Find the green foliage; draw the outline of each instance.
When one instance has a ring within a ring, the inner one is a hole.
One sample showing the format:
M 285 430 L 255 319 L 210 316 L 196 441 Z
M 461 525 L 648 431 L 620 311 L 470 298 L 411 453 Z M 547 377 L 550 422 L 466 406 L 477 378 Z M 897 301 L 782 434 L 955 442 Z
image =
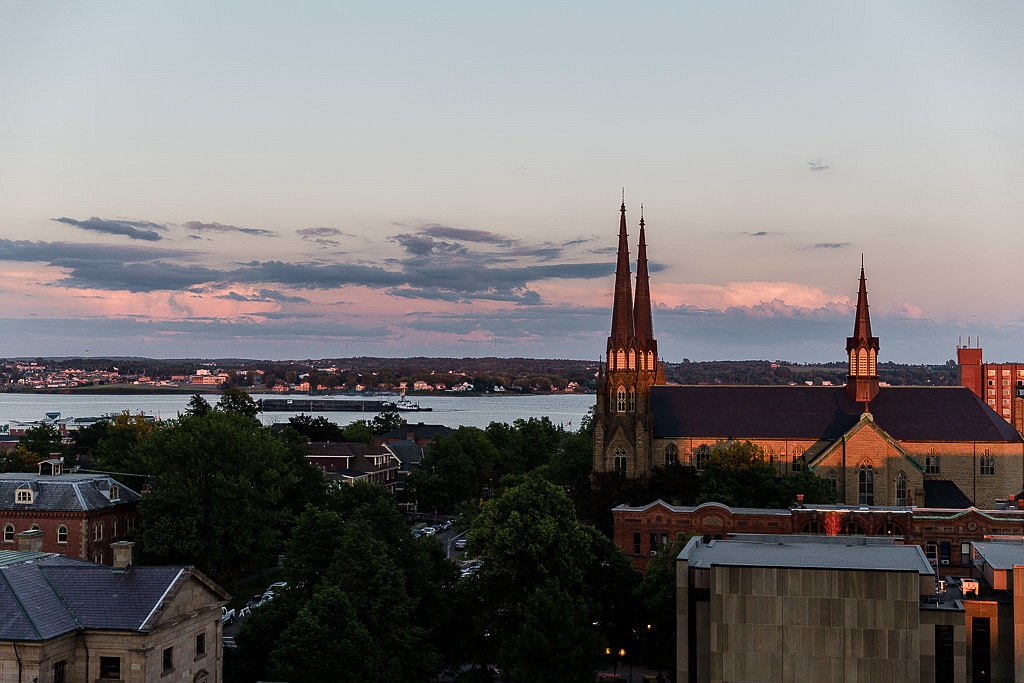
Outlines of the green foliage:
M 18 442 L 18 448 L 35 457 L 37 461 L 48 459 L 53 454 L 62 457 L 65 450 L 60 432 L 55 426 L 44 423 L 36 427 L 28 429 Z
M 769 507 L 778 494 L 775 486 L 776 470 L 760 447 L 749 441 L 722 444 L 712 450 L 701 479 L 701 490 L 699 502 L 712 501 L 735 507 Z
M 367 421 L 363 420 L 357 420 L 346 426 L 343 430 L 342 437 L 342 441 L 351 442 L 358 442 L 370 445 L 374 443 L 375 434 L 373 429 Z
M 229 388 L 224 391 L 216 406 L 216 410 L 230 413 L 234 413 L 252 418 L 255 418 L 261 411 L 259 406 L 249 393 L 236 388 Z
M 289 424 L 292 428 L 312 442 L 340 442 L 345 441 L 343 429 L 336 423 L 323 416 L 314 417 L 304 414 L 300 414 L 289 418 Z
M 186 413 L 194 416 L 201 417 L 207 414 L 213 410 L 212 406 L 210 405 L 202 395 L 197 393 L 192 395 L 189 401 Z
M 139 446 L 139 458 L 154 478 L 153 490 L 140 502 L 141 524 L 137 534 L 142 556 L 147 563 L 178 563 L 195 564 L 213 576 L 275 555 L 281 532 L 289 526 L 290 516 L 282 504 L 283 492 L 293 484 L 297 476 L 286 446 L 266 428 L 258 425 L 252 417 L 232 411 L 215 411 L 203 416 L 184 415 L 167 423 Z
M 399 428 L 402 424 L 402 420 L 401 415 L 396 411 L 391 410 L 378 413 L 371 421 L 371 426 L 375 435 L 380 435 Z

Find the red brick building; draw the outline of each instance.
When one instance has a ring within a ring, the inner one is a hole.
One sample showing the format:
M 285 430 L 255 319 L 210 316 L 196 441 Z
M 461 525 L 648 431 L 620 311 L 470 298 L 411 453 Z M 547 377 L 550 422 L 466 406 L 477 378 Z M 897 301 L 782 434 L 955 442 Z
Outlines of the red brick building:
M 726 539 L 735 534 L 794 534 L 884 536 L 901 538 L 903 543 L 919 545 L 940 574 L 966 577 L 970 572 L 970 543 L 1001 537 L 1024 538 L 1024 509 L 1018 509 L 1012 500 L 1003 509 L 981 510 L 976 508 L 952 509 L 827 505 L 794 506 L 788 509 L 733 508 L 717 503 L 706 503 L 696 506 L 672 506 L 660 500 L 640 507 L 619 506 L 613 509 L 614 542 L 630 557 L 635 568 L 643 572 L 651 558 L 677 538 L 695 536 Z
M 969 342 L 967 346 L 958 345 L 957 349 L 958 371 L 961 385 L 967 387 L 997 413 L 1009 422 L 1019 432 L 1024 433 L 1024 363 L 983 363 L 981 346 L 971 347 Z
M 111 544 L 128 539 L 137 522 L 137 505 L 142 496 L 108 476 L 101 474 L 64 473 L 61 460 L 55 459 L 39 463 L 39 474 L 21 473 L 0 473 L 0 549 L 17 550 L 17 534 L 34 528 L 43 531 L 42 551 L 56 553 L 101 564 L 113 564 Z

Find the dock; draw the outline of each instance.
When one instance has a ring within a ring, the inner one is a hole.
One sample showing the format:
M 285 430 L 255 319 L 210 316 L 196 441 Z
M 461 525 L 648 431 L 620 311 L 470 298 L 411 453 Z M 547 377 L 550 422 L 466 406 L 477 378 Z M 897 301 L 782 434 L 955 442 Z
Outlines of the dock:
M 264 398 L 256 401 L 264 412 L 381 412 L 389 410 L 395 410 L 395 402 L 378 399 L 344 399 L 322 398 Z

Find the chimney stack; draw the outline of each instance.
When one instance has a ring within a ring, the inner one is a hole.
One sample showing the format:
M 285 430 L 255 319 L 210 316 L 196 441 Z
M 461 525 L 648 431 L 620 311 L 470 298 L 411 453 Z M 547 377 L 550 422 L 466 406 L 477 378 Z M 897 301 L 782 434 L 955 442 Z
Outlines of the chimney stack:
M 119 541 L 111 544 L 111 548 L 113 552 L 113 566 L 115 570 L 127 570 L 133 563 L 133 550 L 134 543 L 129 541 Z
M 43 552 L 43 538 L 44 532 L 39 529 L 30 529 L 17 534 L 18 542 L 18 550 L 22 552 L 35 552 L 39 553 Z

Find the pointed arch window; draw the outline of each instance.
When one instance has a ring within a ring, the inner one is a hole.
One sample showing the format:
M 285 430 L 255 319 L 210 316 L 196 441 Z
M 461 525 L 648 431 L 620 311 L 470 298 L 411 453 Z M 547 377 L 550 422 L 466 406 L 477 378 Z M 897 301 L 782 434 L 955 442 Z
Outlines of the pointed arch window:
M 628 353 L 628 362 L 627 369 L 636 369 L 636 353 L 634 349 L 630 349 Z
M 625 367 L 625 353 L 623 349 L 619 348 L 616 353 L 616 361 L 615 365 L 616 369 L 621 369 Z
M 873 349 L 869 351 L 868 362 L 868 375 L 873 376 L 877 374 L 876 361 L 876 354 Z
M 665 453 L 665 462 L 666 466 L 676 464 L 678 461 L 678 447 L 673 443 L 671 443 L 666 446 Z
M 636 412 L 636 391 L 634 387 L 631 387 L 629 391 L 629 412 Z
M 699 471 L 703 471 L 706 467 L 711 455 L 711 448 L 706 444 L 696 447 L 693 452 L 695 468 Z
M 905 474 L 902 471 L 897 474 L 896 481 L 896 500 L 895 504 L 898 506 L 903 506 L 907 505 L 907 479 Z
M 862 348 L 858 351 L 857 368 L 857 375 L 860 376 L 868 374 L 869 365 L 868 362 L 868 354 L 866 349 Z
M 626 476 L 628 463 L 627 456 L 625 449 L 621 447 L 617 447 L 614 451 L 614 471 L 621 476 Z
M 838 490 L 836 474 L 835 471 L 829 471 L 826 475 L 826 480 L 830 486 L 833 493 L 837 493 Z
M 646 367 L 645 369 L 649 370 L 653 370 L 655 366 L 654 355 L 653 351 L 648 351 L 646 355 Z
M 624 387 L 620 386 L 617 390 L 616 395 L 616 408 L 617 412 L 626 412 L 626 391 Z
M 851 376 L 855 376 L 858 374 L 857 369 L 857 357 L 855 348 L 849 351 L 849 373 Z
M 868 463 L 862 463 L 858 469 L 858 503 L 861 505 L 874 505 L 874 469 L 872 465 Z

